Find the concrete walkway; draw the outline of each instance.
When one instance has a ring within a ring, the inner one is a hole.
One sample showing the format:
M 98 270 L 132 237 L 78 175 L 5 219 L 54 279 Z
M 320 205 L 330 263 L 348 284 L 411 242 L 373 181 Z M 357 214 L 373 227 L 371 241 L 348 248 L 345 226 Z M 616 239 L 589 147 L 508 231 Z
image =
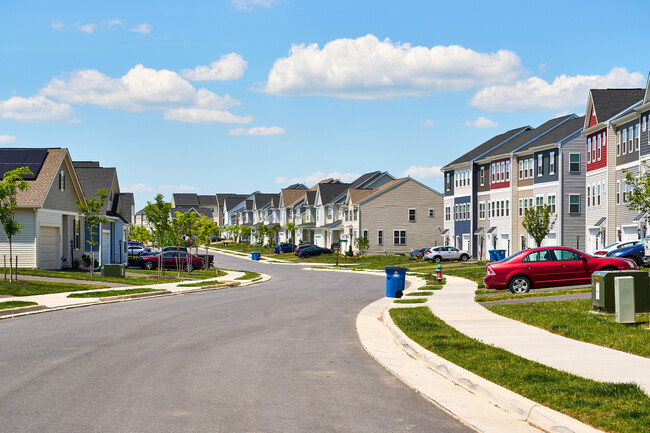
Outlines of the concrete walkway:
M 464 334 L 488 344 L 491 344 L 528 359 L 583 377 L 605 382 L 636 383 L 650 396 L 650 359 L 560 336 L 538 328 L 493 313 L 473 301 L 477 284 L 466 279 L 451 276 L 447 276 L 447 284 L 426 303 L 435 315 Z

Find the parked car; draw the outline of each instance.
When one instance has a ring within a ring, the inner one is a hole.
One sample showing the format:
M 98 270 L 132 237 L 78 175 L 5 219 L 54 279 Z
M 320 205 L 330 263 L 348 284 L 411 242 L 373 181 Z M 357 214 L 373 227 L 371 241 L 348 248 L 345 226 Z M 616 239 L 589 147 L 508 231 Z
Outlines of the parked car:
M 164 269 L 177 269 L 177 266 L 181 266 L 186 272 L 191 272 L 195 269 L 203 269 L 203 260 L 199 257 L 180 251 L 167 251 L 160 253 L 155 253 L 139 256 L 136 263 L 141 268 L 150 270 L 155 269 L 159 266 L 159 261 L 162 256 L 163 264 Z
M 134 246 L 129 245 L 127 249 L 127 252 L 129 256 L 136 256 L 145 251 L 145 249 L 143 246 L 139 245 L 132 245 Z
M 311 246 L 316 246 L 312 244 L 305 244 L 303 245 L 299 245 L 295 247 L 294 252 L 295 255 L 298 255 L 299 252 L 304 249 Z
M 554 287 L 571 285 L 590 284 L 592 272 L 603 270 L 634 270 L 639 268 L 633 260 L 592 256 L 568 247 L 542 247 L 525 250 L 512 255 L 503 260 L 486 265 L 486 275 L 483 280 L 486 288 L 499 290 L 508 289 L 513 293 L 526 293 L 532 288 Z
M 128 241 L 128 247 L 136 246 L 140 247 L 143 247 L 142 243 L 135 241 Z
M 212 243 L 213 242 L 219 242 L 224 240 L 224 238 L 217 236 L 212 236 L 210 238 Z
M 166 246 L 162 248 L 162 252 L 173 251 L 179 251 L 188 252 L 188 251 L 187 247 L 173 246 Z
M 314 245 L 309 245 L 304 248 L 297 249 L 295 253 L 298 257 L 302 258 L 321 255 L 322 254 L 331 254 L 334 252 L 330 249 L 324 248 Z
M 448 246 L 433 246 L 435 247 L 428 248 L 424 254 L 424 260 L 431 260 L 435 262 L 439 262 L 443 260 L 454 260 L 467 261 L 472 256 L 469 252 L 464 250 L 460 250 L 454 247 Z
M 641 266 L 645 262 L 644 255 L 644 240 L 636 242 L 633 246 L 631 246 L 615 249 L 607 253 L 607 257 L 616 257 L 628 259 L 633 260 L 637 266 Z
M 276 245 L 274 249 L 275 254 L 290 253 L 295 251 L 296 245 L 289 243 L 281 243 L 277 245 Z
M 426 252 L 427 248 L 421 248 L 413 251 L 410 255 L 410 257 L 415 258 L 419 258 L 423 257 L 425 252 Z
M 610 252 L 617 249 L 629 247 L 636 245 L 639 241 L 640 240 L 634 240 L 636 241 L 617 242 L 606 247 L 602 248 L 594 253 L 595 256 L 605 256 Z

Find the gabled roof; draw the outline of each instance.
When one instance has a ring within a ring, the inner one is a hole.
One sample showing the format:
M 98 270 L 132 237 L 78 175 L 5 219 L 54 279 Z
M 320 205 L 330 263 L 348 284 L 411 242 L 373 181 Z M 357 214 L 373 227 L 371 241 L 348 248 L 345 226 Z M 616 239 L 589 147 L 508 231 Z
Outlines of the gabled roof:
M 346 192 L 348 188 L 352 185 L 348 183 L 340 183 L 336 184 L 318 184 L 318 190 L 320 194 L 321 202 L 324 205 L 331 203 L 338 197 Z
M 255 205 L 255 209 L 260 209 L 269 204 L 274 197 L 279 196 L 279 194 L 265 194 L 259 193 L 261 194 L 256 194 L 253 196 L 253 200 Z
M 117 176 L 116 168 L 112 167 L 104 168 L 91 162 L 83 161 L 79 163 L 76 161 L 72 161 L 85 198 L 87 199 L 95 197 L 99 189 L 104 188 L 110 193 L 112 192 L 113 196 L 106 200 L 101 210 L 101 214 L 108 214 L 109 210 L 108 207 L 109 201 L 115 200 L 115 195 L 120 191 L 113 191 L 113 184 Z
M 173 203 L 177 206 L 197 206 L 199 202 L 198 197 L 196 193 L 172 193 L 172 199 Z
M 285 188 L 281 190 L 282 201 L 285 207 L 289 207 L 295 204 L 295 203 L 303 198 L 305 193 L 305 189 L 289 189 Z
M 480 159 L 485 159 L 508 154 L 527 144 L 533 140 L 537 139 L 548 133 L 555 128 L 574 117 L 576 116 L 572 114 L 570 115 L 562 116 L 548 121 L 536 128 L 527 130 L 509 140 L 502 145 L 497 147 L 483 155 Z
M 240 204 L 245 201 L 246 196 L 236 196 L 234 197 L 229 197 L 224 199 L 224 203 L 227 211 L 231 211 L 232 209 L 236 207 Z
M 217 193 L 215 196 L 215 200 L 218 200 L 219 204 L 219 206 L 223 206 L 225 203 L 226 199 L 239 199 L 243 200 L 247 198 L 250 194 L 245 194 L 225 193 Z
M 176 213 L 178 212 L 182 213 L 189 212 L 193 212 L 198 214 L 203 215 L 210 219 L 214 218 L 213 217 L 213 213 L 210 208 L 200 207 L 193 207 L 189 209 L 176 207 L 170 209 L 171 217 L 172 219 L 176 219 L 177 217 Z
M 385 184 L 380 187 L 373 189 L 350 189 L 349 193 L 352 204 L 356 204 L 363 200 L 364 200 L 382 192 L 408 179 L 408 177 L 406 178 L 396 179 Z
M 598 123 L 604 122 L 610 119 L 632 105 L 643 100 L 646 90 L 643 88 L 625 88 L 623 89 L 590 89 L 590 95 L 591 101 Z
M 306 191 L 304 195 L 305 201 L 305 205 L 307 205 L 311 206 L 315 205 L 316 191 L 309 190 L 307 191 Z
M 134 203 L 134 197 L 133 193 L 121 193 L 117 194 L 116 198 L 113 202 L 113 207 L 110 213 L 116 216 L 120 216 L 125 222 L 129 224 L 133 223 L 134 215 L 131 215 L 131 208 Z
M 444 166 L 443 169 L 458 164 L 470 162 L 485 155 L 488 152 L 507 142 L 527 130 L 531 129 L 530 125 L 514 129 L 493 137 L 476 147 L 450 163 Z
M 530 142 L 517 151 L 521 152 L 540 146 L 559 143 L 570 136 L 581 131 L 583 127 L 585 116 L 576 117 L 565 122 L 560 125 L 546 134 L 539 137 Z
M 214 195 L 198 195 L 198 205 L 201 207 L 213 207 L 217 205 L 216 196 Z

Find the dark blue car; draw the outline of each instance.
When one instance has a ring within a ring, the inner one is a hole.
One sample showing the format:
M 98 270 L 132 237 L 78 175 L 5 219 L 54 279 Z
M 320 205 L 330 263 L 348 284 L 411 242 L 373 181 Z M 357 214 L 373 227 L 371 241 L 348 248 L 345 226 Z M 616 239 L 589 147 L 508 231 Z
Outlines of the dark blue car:
M 612 251 L 607 254 L 608 257 L 612 257 L 625 258 L 633 260 L 637 265 L 637 266 L 641 266 L 644 262 L 644 240 L 642 240 L 633 246 L 622 248 L 617 249 Z
M 276 246 L 274 250 L 275 254 L 286 253 L 290 253 L 294 252 L 295 248 L 295 245 L 290 243 L 281 243 L 277 245 Z

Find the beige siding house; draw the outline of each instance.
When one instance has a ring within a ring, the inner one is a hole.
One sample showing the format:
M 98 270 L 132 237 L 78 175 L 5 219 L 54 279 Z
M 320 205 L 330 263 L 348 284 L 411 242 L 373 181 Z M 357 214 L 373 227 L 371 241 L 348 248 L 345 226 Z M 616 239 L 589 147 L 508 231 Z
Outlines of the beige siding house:
M 351 243 L 354 251 L 356 248 L 353 242 L 359 237 L 366 237 L 369 241 L 369 254 L 406 254 L 416 249 L 441 244 L 442 240 L 441 233 L 443 226 L 443 196 L 438 192 L 409 177 L 391 181 L 376 189 L 350 189 L 346 198 L 341 238 Z M 341 247 L 347 249 L 351 245 L 346 243 Z

